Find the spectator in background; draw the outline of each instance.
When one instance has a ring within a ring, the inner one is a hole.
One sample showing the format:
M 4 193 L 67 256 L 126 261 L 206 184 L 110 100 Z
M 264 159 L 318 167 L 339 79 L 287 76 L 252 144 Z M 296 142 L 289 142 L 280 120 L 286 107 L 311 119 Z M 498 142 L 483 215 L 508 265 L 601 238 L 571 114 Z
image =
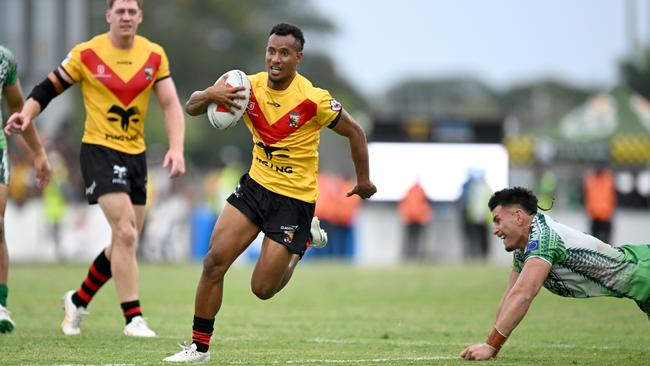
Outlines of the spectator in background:
M 554 204 L 558 184 L 558 180 L 556 174 L 552 170 L 548 169 L 541 165 L 536 165 L 535 170 L 535 175 L 534 190 L 537 194 L 540 207 L 550 210 Z
M 591 221 L 591 234 L 606 243 L 611 243 L 612 222 L 612 218 L 616 205 L 617 200 L 613 173 L 607 166 L 605 162 L 598 162 L 595 166 L 593 170 L 588 171 L 584 178 L 583 184 L 584 190 L 584 194 L 585 210 Z
M 349 192 L 355 187 L 355 182 L 344 178 L 335 174 L 320 172 L 318 177 L 319 195 L 316 206 L 315 215 L 319 218 L 321 227 L 328 235 L 327 246 L 318 251 L 311 251 L 307 253 L 311 257 L 324 257 L 346 259 L 352 258 L 354 254 L 354 224 L 361 202 L 361 198 L 357 196 L 346 197 L 347 192 Z
M 470 239 L 469 233 L 469 229 L 470 223 L 468 217 L 468 202 L 469 190 L 470 184 L 472 180 L 473 170 L 468 171 L 467 177 L 461 187 L 461 194 L 458 201 L 461 225 L 460 229 L 463 240 L 464 257 L 469 257 Z
M 356 183 L 348 179 L 342 178 L 338 180 L 338 190 L 336 191 L 334 213 L 334 230 L 329 236 L 329 243 L 334 244 L 333 251 L 335 257 L 346 259 L 351 259 L 354 254 L 354 222 L 358 212 L 361 202 L 361 198 L 357 196 L 346 197 L 347 192 L 349 192 L 355 187 Z
M 423 232 L 433 216 L 433 210 L 419 181 L 416 181 L 409 189 L 398 205 L 398 209 L 400 217 L 405 226 L 405 230 L 403 246 L 403 257 L 406 259 L 414 259 L 422 254 Z
M 317 251 L 309 251 L 305 254 L 311 257 L 334 257 L 337 245 L 337 240 L 333 238 L 334 233 L 338 207 L 337 206 L 337 196 L 340 179 L 337 175 L 324 172 L 319 172 L 318 177 L 318 182 L 319 194 L 315 209 L 315 216 L 319 218 L 321 228 L 328 233 L 328 245 Z
M 474 258 L 486 258 L 489 251 L 489 235 L 488 228 L 490 217 L 490 213 L 487 204 L 492 194 L 492 190 L 485 179 L 485 172 L 481 170 L 476 170 L 471 172 L 471 178 L 467 187 L 466 207 L 467 235 L 468 240 L 466 241 L 467 257 Z
M 68 170 L 62 156 L 58 152 L 54 151 L 51 155 L 52 173 L 50 182 L 43 192 L 43 208 L 49 232 L 53 242 L 55 255 L 58 261 L 62 261 L 64 258 L 61 243 L 61 235 L 62 237 L 61 227 L 67 208 L 67 200 L 65 196 L 63 187 L 68 177 Z

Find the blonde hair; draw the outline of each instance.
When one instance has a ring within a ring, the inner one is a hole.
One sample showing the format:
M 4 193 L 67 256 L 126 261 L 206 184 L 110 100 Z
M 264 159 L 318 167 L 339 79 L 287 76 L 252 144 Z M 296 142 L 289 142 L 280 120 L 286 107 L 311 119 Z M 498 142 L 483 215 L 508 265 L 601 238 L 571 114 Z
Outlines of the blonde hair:
M 106 0 L 108 10 L 109 9 L 111 9 L 114 4 L 116 0 Z M 138 6 L 141 10 L 142 6 L 143 0 L 133 0 L 138 4 Z

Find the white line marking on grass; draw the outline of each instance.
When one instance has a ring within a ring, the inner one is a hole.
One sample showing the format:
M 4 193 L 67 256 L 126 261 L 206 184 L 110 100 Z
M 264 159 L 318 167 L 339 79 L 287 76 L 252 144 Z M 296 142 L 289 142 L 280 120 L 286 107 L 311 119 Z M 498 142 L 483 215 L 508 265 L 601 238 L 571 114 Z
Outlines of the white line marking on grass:
M 453 343 L 433 342 L 413 340 L 385 339 L 338 339 L 316 338 L 305 340 L 310 343 L 329 344 L 373 344 L 377 343 L 394 345 L 411 346 L 466 346 L 466 343 Z
M 285 362 L 273 362 L 273 364 L 342 364 L 365 363 L 381 363 L 401 361 L 417 362 L 420 361 L 430 361 L 459 359 L 459 356 L 450 357 L 452 356 L 422 356 L 418 357 L 405 357 L 385 358 L 363 359 L 350 359 L 346 360 L 338 359 L 313 359 L 293 360 L 289 360 Z
M 586 349 L 605 350 L 609 350 L 610 348 L 609 346 L 595 345 L 585 345 L 565 344 L 550 344 L 549 347 L 556 348 L 570 349 L 581 348 Z

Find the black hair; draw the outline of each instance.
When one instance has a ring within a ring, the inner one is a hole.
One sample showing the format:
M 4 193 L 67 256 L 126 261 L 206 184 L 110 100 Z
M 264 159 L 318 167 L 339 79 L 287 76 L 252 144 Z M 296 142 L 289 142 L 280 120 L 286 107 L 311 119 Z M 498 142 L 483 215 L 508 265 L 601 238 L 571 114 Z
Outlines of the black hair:
M 523 187 L 515 187 L 513 188 L 508 188 L 500 190 L 493 194 L 488 203 L 488 207 L 492 211 L 499 205 L 506 207 L 509 206 L 518 205 L 522 207 L 526 213 L 532 215 L 537 212 L 538 204 L 538 200 L 531 190 Z
M 279 23 L 274 26 L 270 32 L 269 35 L 275 34 L 280 36 L 291 35 L 295 38 L 298 44 L 298 51 L 302 51 L 304 47 L 305 41 L 303 33 L 301 29 L 291 24 L 285 23 Z

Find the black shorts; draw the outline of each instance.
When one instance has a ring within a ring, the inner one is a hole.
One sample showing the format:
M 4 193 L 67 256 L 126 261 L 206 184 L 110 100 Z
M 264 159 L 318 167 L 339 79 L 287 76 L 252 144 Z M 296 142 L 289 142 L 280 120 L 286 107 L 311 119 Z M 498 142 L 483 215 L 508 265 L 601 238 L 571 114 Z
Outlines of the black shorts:
M 89 204 L 96 204 L 99 197 L 106 193 L 123 192 L 129 194 L 131 201 L 134 205 L 146 205 L 147 172 L 146 153 L 134 154 L 127 154 L 113 149 L 98 145 L 82 143 L 80 153 L 81 170 L 85 183 L 85 194 Z
M 271 239 L 287 247 L 289 251 L 302 257 L 306 249 L 310 233 L 311 221 L 314 214 L 315 204 L 306 202 L 272 192 L 250 178 L 248 174 L 243 174 L 234 193 L 226 200 L 250 219 Z

